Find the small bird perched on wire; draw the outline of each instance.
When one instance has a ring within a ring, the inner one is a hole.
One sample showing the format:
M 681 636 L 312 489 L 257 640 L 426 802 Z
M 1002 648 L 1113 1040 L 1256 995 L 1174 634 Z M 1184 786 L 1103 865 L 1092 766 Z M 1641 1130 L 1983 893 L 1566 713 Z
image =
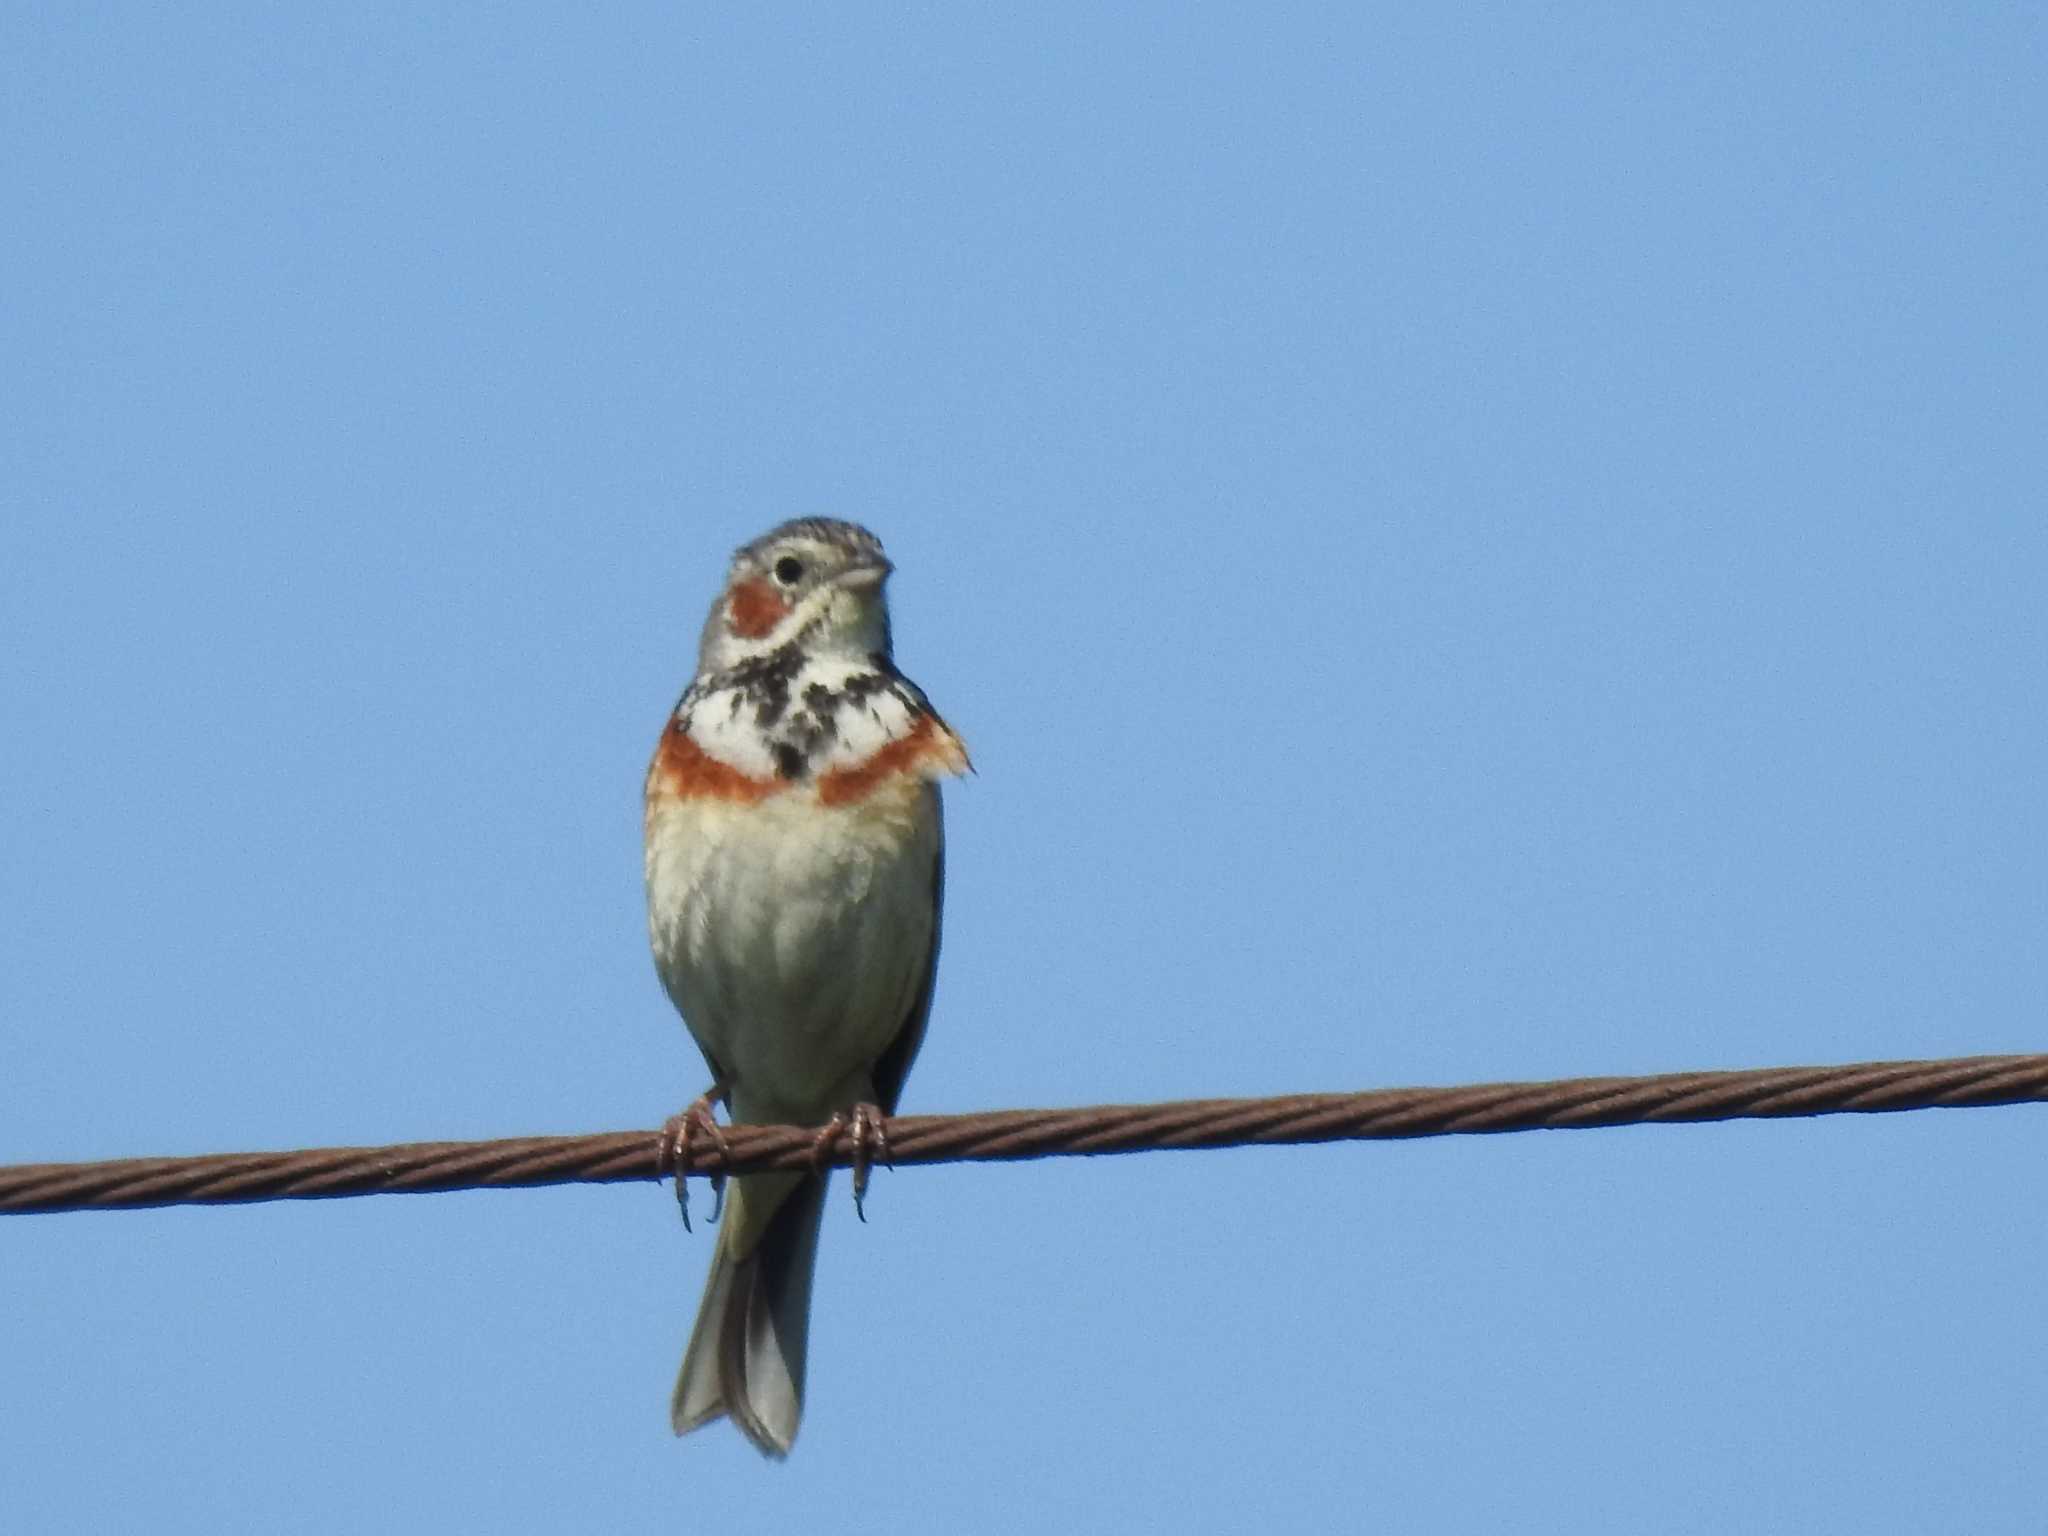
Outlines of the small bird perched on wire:
M 895 668 L 884 585 L 893 568 L 873 533 L 846 521 L 803 519 L 785 523 L 739 549 L 703 629 L 697 672 L 664 728 L 645 783 L 645 865 L 651 939 L 658 972 L 708 1064 L 713 1084 L 673 1125 L 685 1148 L 693 1130 L 717 1137 L 710 1104 L 723 1098 L 735 1123 L 826 1124 L 820 1148 L 850 1121 L 862 1155 L 898 1098 L 931 1010 L 944 871 L 939 780 L 968 770 L 965 749 L 919 688 Z M 726 1414 L 765 1455 L 785 1457 L 797 1433 L 803 1401 L 810 1292 L 827 1179 L 824 1172 L 747 1174 L 733 1180 L 708 1281 L 672 1396 L 672 1426 L 681 1435 Z

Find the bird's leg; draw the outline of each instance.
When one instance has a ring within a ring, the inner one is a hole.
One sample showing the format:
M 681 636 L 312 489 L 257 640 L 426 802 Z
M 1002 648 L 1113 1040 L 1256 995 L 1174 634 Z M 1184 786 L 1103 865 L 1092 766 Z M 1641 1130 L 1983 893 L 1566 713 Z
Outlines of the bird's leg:
M 678 1115 L 664 1123 L 663 1145 L 671 1152 L 675 1168 L 675 1185 L 679 1209 L 686 1231 L 691 1230 L 687 1186 L 687 1177 L 691 1162 L 693 1131 L 707 1137 L 717 1148 L 722 1161 L 730 1156 L 727 1141 L 715 1117 L 714 1106 L 719 1102 L 731 1103 L 729 1084 L 714 1082 Z M 722 1209 L 725 1174 L 721 1171 L 709 1175 L 714 1193 L 714 1204 L 710 1220 L 715 1223 Z
M 827 1157 L 842 1131 L 850 1132 L 853 1144 L 851 1164 L 854 1200 L 858 1218 L 865 1223 L 864 1200 L 872 1164 L 877 1159 L 893 1169 L 890 1159 L 885 1116 L 878 1106 L 870 1102 L 860 1102 L 848 1112 L 835 1112 L 813 1139 L 812 1161 L 822 1172 Z

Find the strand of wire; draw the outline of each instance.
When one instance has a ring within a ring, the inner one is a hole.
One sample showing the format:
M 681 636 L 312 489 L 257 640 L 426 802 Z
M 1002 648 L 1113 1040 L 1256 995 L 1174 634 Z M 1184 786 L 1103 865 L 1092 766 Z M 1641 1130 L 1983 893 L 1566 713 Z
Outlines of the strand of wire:
M 993 1162 L 1162 1150 L 1262 1146 L 1901 1111 L 2048 1102 L 2048 1053 L 1402 1089 L 1092 1107 L 896 1117 L 886 1121 L 886 1163 Z M 679 1168 L 677 1139 L 666 1130 L 47 1164 L 0 1166 L 0 1213 L 37 1213 L 654 1180 L 685 1173 L 715 1175 L 849 1165 L 859 1156 L 848 1131 L 821 1140 L 819 1127 L 749 1126 L 726 1127 L 721 1138 L 692 1135 Z

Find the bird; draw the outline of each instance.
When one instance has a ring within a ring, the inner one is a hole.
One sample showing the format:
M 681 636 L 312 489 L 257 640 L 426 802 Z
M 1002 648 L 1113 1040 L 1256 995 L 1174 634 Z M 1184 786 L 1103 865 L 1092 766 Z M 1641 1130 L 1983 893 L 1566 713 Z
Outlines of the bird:
M 941 926 L 945 855 L 939 782 L 972 770 L 964 744 L 894 661 L 886 585 L 893 569 L 877 536 L 854 522 L 812 517 L 785 522 L 739 548 L 703 627 L 695 674 L 663 727 L 645 782 L 644 846 L 649 932 L 657 973 L 710 1069 L 712 1086 L 671 1126 L 717 1133 L 710 1106 L 722 1099 L 733 1123 L 818 1124 L 821 1149 L 853 1118 L 858 1196 L 867 1135 L 895 1108 L 931 1011 Z M 813 1273 L 829 1173 L 752 1172 L 732 1179 L 707 1280 L 672 1396 L 671 1427 L 681 1436 L 725 1416 L 768 1458 L 789 1454 L 802 1416 Z

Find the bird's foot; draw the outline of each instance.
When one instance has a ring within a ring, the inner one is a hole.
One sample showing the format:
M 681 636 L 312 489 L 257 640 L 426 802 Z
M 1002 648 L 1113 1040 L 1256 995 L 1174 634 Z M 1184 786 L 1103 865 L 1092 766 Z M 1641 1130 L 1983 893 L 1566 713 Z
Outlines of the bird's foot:
M 891 1168 L 885 1117 L 876 1104 L 864 1102 L 855 1105 L 849 1112 L 836 1112 L 814 1137 L 812 1148 L 812 1163 L 822 1172 L 826 1166 L 826 1159 L 843 1130 L 851 1136 L 853 1147 L 851 1163 L 854 1201 L 858 1218 L 865 1223 L 864 1200 L 872 1165 L 877 1160 Z
M 693 1138 L 707 1138 L 717 1149 L 721 1162 L 729 1157 L 728 1143 L 714 1113 L 715 1104 L 729 1097 L 725 1085 L 714 1083 L 681 1113 L 666 1121 L 663 1132 L 663 1147 L 673 1158 L 678 1206 L 686 1232 L 691 1230 L 687 1181 L 692 1160 Z M 725 1176 L 722 1171 L 708 1175 L 714 1193 L 714 1204 L 709 1220 L 716 1223 L 722 1209 Z

